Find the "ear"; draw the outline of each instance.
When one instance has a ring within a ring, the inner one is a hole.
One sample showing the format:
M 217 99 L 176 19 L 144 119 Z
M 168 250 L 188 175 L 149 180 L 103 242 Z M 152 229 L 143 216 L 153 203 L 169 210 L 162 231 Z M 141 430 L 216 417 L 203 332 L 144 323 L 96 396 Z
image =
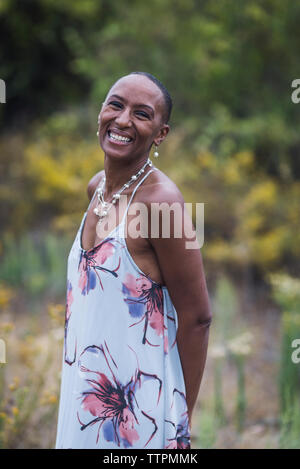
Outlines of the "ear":
M 158 146 L 158 144 L 159 146 L 166 137 L 170 130 L 170 126 L 167 124 L 163 124 L 163 125 L 160 130 L 158 135 L 157 136 L 154 140 L 154 144 Z
M 100 115 L 103 109 L 105 102 L 103 102 L 101 106 L 101 108 L 98 114 L 98 125 L 100 122 Z

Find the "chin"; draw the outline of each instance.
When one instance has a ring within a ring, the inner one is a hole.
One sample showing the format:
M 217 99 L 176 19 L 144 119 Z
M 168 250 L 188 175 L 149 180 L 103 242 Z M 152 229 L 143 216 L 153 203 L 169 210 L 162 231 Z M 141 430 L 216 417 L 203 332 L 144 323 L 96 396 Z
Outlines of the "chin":
M 128 160 L 133 159 L 131 158 L 135 156 L 131 153 L 133 152 L 122 152 L 119 150 L 118 152 L 118 149 L 114 150 L 115 149 L 108 148 L 104 145 L 102 148 L 103 151 L 105 155 L 109 158 L 116 160 Z

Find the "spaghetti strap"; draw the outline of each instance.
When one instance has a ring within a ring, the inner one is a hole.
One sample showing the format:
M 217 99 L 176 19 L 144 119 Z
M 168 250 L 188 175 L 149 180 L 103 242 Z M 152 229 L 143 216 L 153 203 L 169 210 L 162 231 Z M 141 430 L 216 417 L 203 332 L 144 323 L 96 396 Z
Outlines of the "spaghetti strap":
M 128 211 L 128 210 L 135 195 L 139 187 L 143 182 L 153 171 L 157 169 L 158 168 L 152 168 L 139 182 L 134 189 L 131 195 L 128 203 L 121 221 L 119 225 L 116 228 L 117 233 L 120 238 L 124 238 L 126 237 L 125 232 L 125 223 Z
M 157 168 L 152 168 L 139 182 L 134 189 L 130 198 L 128 205 L 127 205 L 123 220 L 124 220 L 126 216 L 130 205 L 136 192 L 139 187 L 148 176 L 155 170 L 157 170 Z

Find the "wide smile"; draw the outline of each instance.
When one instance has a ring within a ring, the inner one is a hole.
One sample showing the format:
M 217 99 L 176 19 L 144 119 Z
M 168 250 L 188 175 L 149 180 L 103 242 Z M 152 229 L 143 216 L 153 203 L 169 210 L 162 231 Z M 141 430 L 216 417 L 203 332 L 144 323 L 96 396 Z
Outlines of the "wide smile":
M 107 132 L 108 140 L 112 143 L 113 143 L 117 145 L 128 145 L 132 143 L 133 141 L 133 139 L 129 137 L 122 136 L 112 131 L 108 130 Z

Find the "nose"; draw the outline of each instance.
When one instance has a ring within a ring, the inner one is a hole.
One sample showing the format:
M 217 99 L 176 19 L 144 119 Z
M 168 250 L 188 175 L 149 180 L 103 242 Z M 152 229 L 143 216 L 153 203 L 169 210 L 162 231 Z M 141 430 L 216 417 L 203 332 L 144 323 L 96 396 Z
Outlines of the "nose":
M 117 123 L 119 127 L 129 127 L 131 124 L 130 109 L 125 107 L 121 110 L 120 111 L 115 119 L 116 124 Z

